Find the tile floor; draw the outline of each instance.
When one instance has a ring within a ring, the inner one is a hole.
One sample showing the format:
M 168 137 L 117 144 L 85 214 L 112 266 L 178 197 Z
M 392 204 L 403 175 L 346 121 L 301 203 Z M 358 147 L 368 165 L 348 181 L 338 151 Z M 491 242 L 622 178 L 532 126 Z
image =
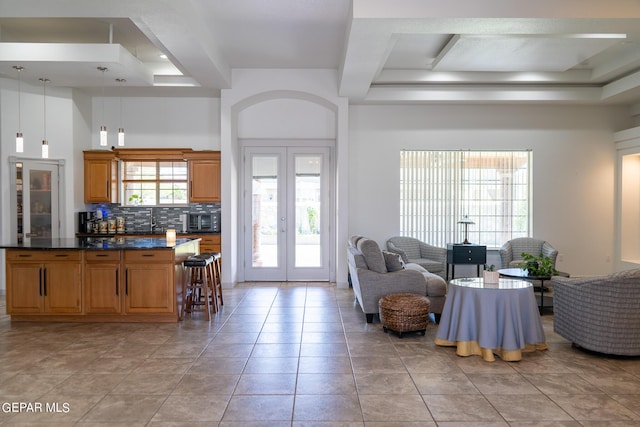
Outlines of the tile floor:
M 443 426 L 640 426 L 640 359 L 615 359 L 583 353 L 552 332 L 552 315 L 542 317 L 550 350 L 524 356 L 521 362 L 483 362 L 479 357 L 457 358 L 453 349 L 434 346 L 436 326 L 429 327 L 426 336 L 410 335 L 401 338 L 383 332 L 380 323 L 367 324 L 358 306 L 354 306 L 352 290 L 316 283 L 246 284 L 225 290 L 225 307 L 209 324 L 202 314 L 194 314 L 178 324 L 87 324 L 11 323 L 0 302 L 0 425 L 110 426 L 342 426 L 346 427 Z

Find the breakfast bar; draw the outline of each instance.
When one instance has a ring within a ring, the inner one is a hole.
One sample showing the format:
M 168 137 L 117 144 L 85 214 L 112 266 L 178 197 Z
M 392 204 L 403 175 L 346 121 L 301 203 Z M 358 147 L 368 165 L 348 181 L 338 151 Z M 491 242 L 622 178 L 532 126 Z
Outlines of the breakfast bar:
M 140 238 L 105 237 L 101 238 L 75 238 L 61 239 L 31 238 L 19 243 L 4 244 L 0 247 L 6 249 L 6 310 L 13 321 L 115 322 L 175 322 L 179 320 L 183 278 L 182 262 L 189 256 L 199 253 L 199 239 L 180 238 L 169 242 L 164 238 Z

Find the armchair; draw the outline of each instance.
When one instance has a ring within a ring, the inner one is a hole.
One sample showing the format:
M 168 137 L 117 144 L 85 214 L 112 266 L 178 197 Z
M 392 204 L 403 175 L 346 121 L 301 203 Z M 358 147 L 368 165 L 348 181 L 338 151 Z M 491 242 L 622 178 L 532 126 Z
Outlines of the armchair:
M 574 344 L 585 349 L 606 354 L 626 356 L 640 356 L 640 268 L 597 277 L 571 278 L 555 276 L 551 279 L 554 290 L 554 331 Z
M 414 263 L 423 267 L 430 272 L 438 275 L 444 278 L 446 271 L 446 249 L 430 245 L 412 237 L 397 236 L 388 239 L 386 243 L 389 251 L 399 254 L 406 263 Z
M 401 293 L 406 292 L 419 294 L 428 297 L 430 301 L 430 312 L 434 313 L 437 322 L 444 305 L 446 290 L 446 283 L 442 277 L 427 271 L 415 264 L 407 264 L 404 269 L 399 265 L 394 268 L 387 269 L 387 261 L 390 265 L 399 263 L 396 255 L 388 253 L 389 257 L 395 258 L 395 263 L 389 260 L 385 260 L 385 256 L 375 241 L 364 237 L 350 238 L 347 250 L 349 272 L 355 297 L 366 316 L 367 323 L 371 323 L 374 317 L 379 311 L 379 301 L 383 296 L 393 293 Z
M 500 248 L 501 264 L 501 268 L 516 268 L 523 262 L 522 253 L 525 253 L 537 256 L 541 254 L 550 258 L 555 268 L 558 251 L 546 241 L 526 237 L 509 240 Z

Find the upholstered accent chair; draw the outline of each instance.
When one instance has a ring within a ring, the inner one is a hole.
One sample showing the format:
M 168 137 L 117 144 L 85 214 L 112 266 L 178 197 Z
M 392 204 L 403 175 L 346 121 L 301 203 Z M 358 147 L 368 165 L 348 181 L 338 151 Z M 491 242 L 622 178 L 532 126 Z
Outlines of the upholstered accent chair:
M 366 316 L 367 323 L 371 323 L 379 311 L 379 301 L 383 296 L 393 293 L 415 293 L 430 298 L 430 312 L 434 314 L 437 322 L 443 309 L 447 287 L 443 278 L 426 270 L 419 265 L 410 263 L 405 265 L 397 254 L 381 250 L 376 241 L 360 236 L 354 236 L 348 240 L 347 252 L 349 273 L 356 301 L 358 302 Z
M 554 276 L 551 281 L 554 291 L 554 331 L 574 344 L 585 349 L 606 354 L 626 356 L 640 356 L 640 269 L 634 269 L 604 276 L 576 278 Z
M 430 272 L 438 275 L 444 278 L 446 273 L 446 256 L 447 252 L 445 248 L 433 246 L 412 237 L 396 236 L 387 240 L 386 244 L 389 251 L 399 254 L 406 263 L 414 263 L 421 266 Z
M 510 240 L 503 245 L 500 249 L 501 263 L 501 268 L 517 268 L 523 262 L 522 253 L 530 254 L 536 256 L 541 254 L 550 258 L 555 268 L 558 251 L 550 244 L 546 241 L 532 238 L 525 237 Z

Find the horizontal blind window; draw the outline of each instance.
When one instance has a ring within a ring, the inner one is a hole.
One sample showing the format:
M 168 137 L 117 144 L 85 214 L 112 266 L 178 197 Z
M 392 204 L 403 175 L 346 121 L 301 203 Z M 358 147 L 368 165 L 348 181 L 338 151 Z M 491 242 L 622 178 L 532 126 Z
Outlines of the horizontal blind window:
M 530 236 L 530 187 L 531 151 L 432 151 L 402 150 L 400 157 L 400 235 L 417 238 L 430 244 L 443 247 L 448 243 L 459 243 L 463 241 L 463 227 L 457 222 L 466 215 L 475 223 L 468 226 L 469 241 L 491 247 L 499 247 L 506 241 L 516 237 Z

